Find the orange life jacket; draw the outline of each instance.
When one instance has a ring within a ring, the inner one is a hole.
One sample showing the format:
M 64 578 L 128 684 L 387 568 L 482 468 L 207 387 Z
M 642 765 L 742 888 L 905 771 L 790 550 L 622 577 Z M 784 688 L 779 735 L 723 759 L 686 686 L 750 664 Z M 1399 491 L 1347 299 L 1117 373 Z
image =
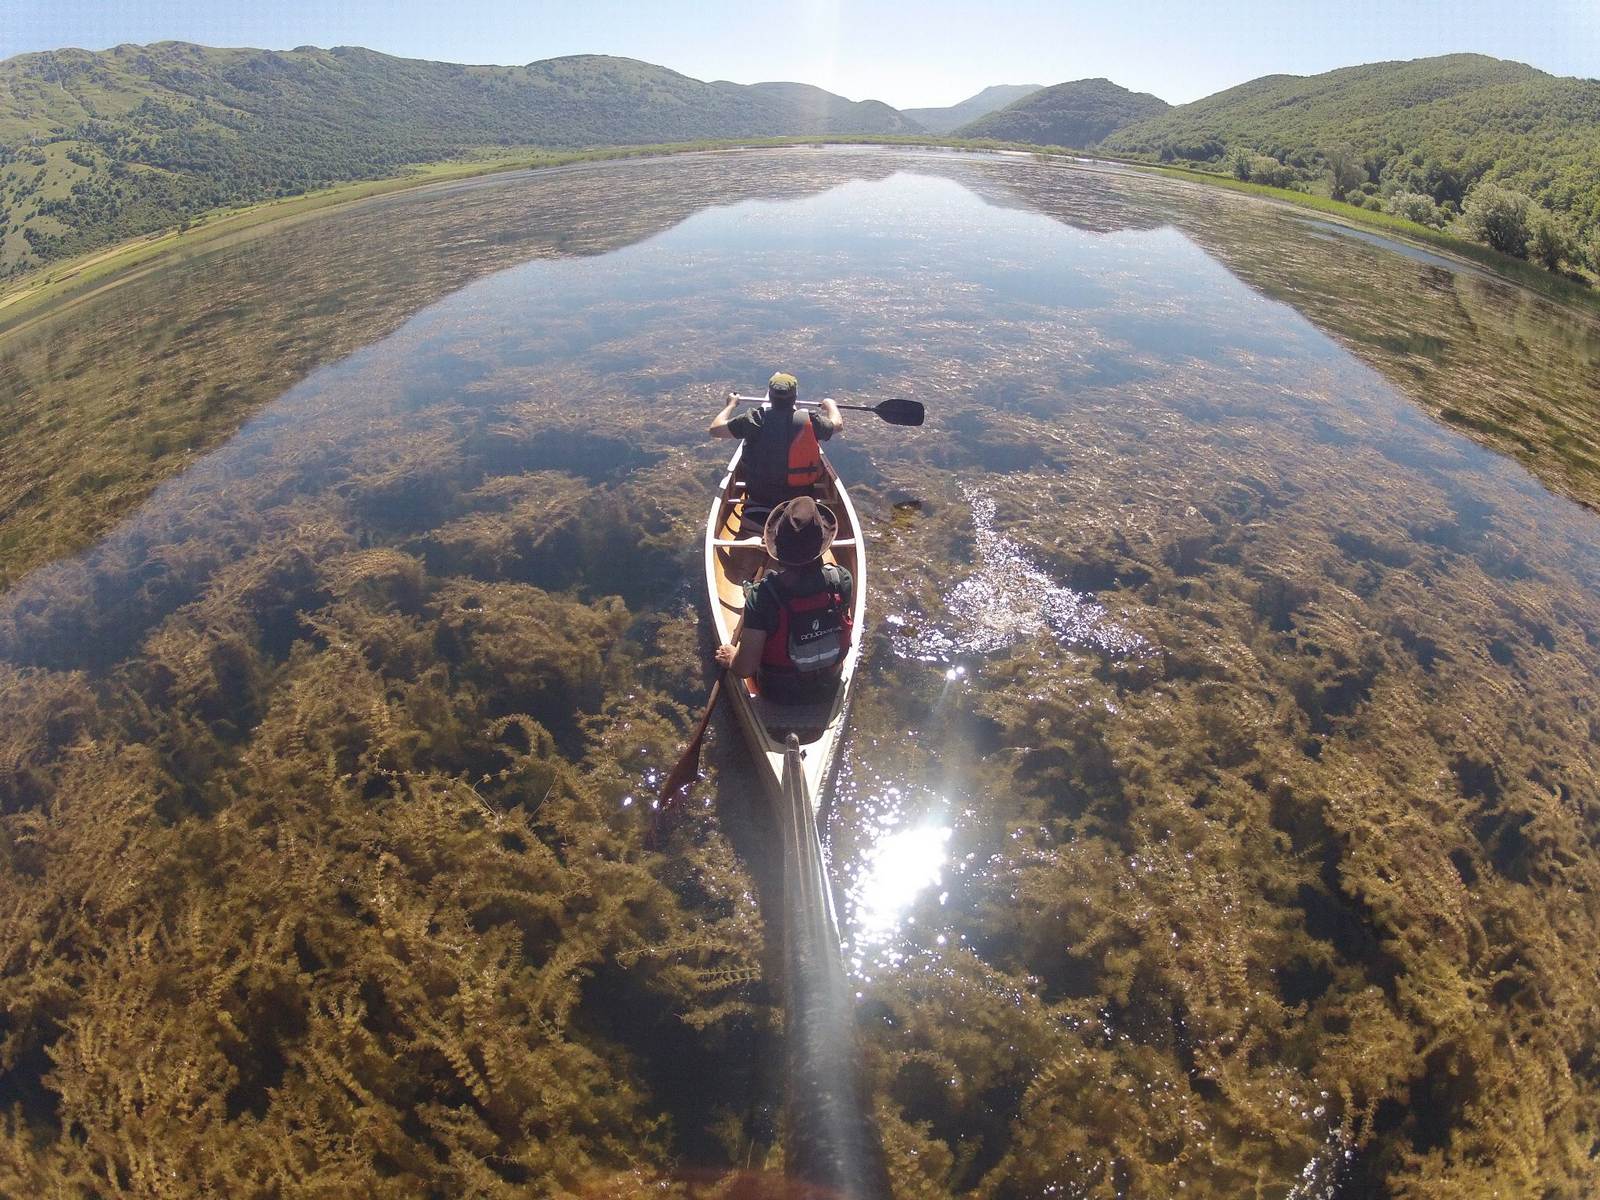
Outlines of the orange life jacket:
M 821 481 L 823 474 L 821 449 L 811 421 L 807 413 L 799 428 L 790 441 L 788 455 L 787 482 L 789 488 L 798 492 L 810 490 Z

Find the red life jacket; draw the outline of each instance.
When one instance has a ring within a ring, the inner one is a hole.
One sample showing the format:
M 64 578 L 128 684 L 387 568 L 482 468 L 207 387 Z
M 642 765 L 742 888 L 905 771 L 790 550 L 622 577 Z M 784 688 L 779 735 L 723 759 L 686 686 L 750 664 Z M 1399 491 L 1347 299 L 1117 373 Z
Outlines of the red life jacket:
M 778 625 L 766 639 L 760 664 L 762 671 L 774 670 L 803 678 L 816 678 L 838 670 L 852 645 L 853 615 L 843 593 L 841 578 L 836 567 L 823 567 L 824 589 L 805 596 L 788 596 L 774 577 L 773 583 L 779 602 Z
M 791 438 L 788 453 L 787 482 L 789 489 L 801 492 L 809 491 L 822 479 L 823 473 L 821 449 L 808 413 L 804 417 L 798 430 Z

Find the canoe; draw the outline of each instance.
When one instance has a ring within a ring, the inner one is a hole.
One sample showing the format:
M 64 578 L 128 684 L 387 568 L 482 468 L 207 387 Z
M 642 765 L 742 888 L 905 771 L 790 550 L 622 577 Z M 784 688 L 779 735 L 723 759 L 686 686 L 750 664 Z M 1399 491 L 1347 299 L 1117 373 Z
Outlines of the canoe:
M 816 1186 L 817 1194 L 888 1200 L 891 1191 L 881 1143 L 861 1075 L 851 996 L 841 952 L 840 928 L 816 821 L 837 760 L 865 628 L 866 569 L 860 526 L 856 512 L 833 467 L 824 457 L 824 481 L 817 494 L 839 519 L 837 535 L 824 559 L 849 569 L 853 577 L 852 614 L 855 637 L 842 666 L 839 687 L 828 705 L 779 705 L 763 700 L 750 681 L 728 676 L 724 686 L 774 809 L 783 862 L 783 989 L 787 1051 L 786 1174 Z M 719 642 L 733 642 L 743 613 L 744 585 L 775 565 L 766 556 L 759 523 L 743 524 L 744 488 L 737 480 L 739 455 L 735 452 L 710 511 L 705 538 L 706 581 Z
M 751 749 L 768 794 L 781 811 L 791 790 L 786 786 L 785 774 L 798 775 L 813 814 L 820 808 L 836 761 L 865 630 L 866 568 L 859 522 L 850 500 L 831 463 L 824 457 L 824 479 L 816 495 L 838 518 L 837 535 L 824 560 L 843 566 L 853 575 L 853 641 L 842 666 L 840 684 L 830 704 L 778 705 L 759 696 L 752 680 L 729 678 L 726 685 L 734 715 Z M 759 579 L 772 564 L 765 551 L 759 521 L 744 523 L 745 489 L 737 474 L 741 449 L 734 454 L 709 512 L 704 551 L 708 591 L 718 639 L 721 644 L 733 643 L 743 615 L 744 583 Z M 798 741 L 798 754 L 791 759 L 785 752 L 790 734 Z

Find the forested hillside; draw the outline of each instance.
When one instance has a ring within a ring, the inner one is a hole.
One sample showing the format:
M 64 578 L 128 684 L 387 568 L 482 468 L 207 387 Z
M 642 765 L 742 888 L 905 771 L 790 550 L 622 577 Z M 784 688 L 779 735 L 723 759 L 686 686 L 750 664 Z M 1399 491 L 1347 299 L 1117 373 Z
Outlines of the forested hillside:
M 519 67 L 471 66 L 397 58 L 354 47 L 276 52 L 167 43 L 98 52 L 71 50 L 24 55 L 0 63 L 0 279 L 130 236 L 174 226 L 206 210 L 296 194 L 335 182 L 393 175 L 407 164 L 450 158 L 476 146 L 538 146 L 552 149 L 787 135 L 935 133 L 1070 147 L 1223 171 L 1254 183 L 1294 188 L 1438 227 L 1553 269 L 1600 268 L 1600 82 L 1553 76 L 1522 64 L 1468 54 L 1346 68 L 1311 77 L 1268 76 L 1180 107 L 1097 78 L 1044 87 L 996 86 L 947 109 L 897 111 L 877 101 L 853 102 L 807 84 L 704 82 L 637 60 L 589 55 L 547 60 Z M 1020 95 L 956 130 L 955 119 Z
M 302 48 L 289 52 L 211 48 L 172 42 L 94 52 L 72 50 L 24 55 L 0 63 L 0 276 L 125 237 L 168 226 L 210 208 L 289 195 L 336 181 L 389 175 L 405 164 L 449 157 L 468 147 L 494 144 L 572 147 L 799 134 L 917 132 L 918 127 L 884 104 L 853 102 L 804 85 L 741 85 L 703 82 L 651 64 L 606 56 L 574 56 L 513 67 L 482 67 L 396 58 L 361 48 Z
M 910 108 L 902 110 L 903 115 L 933 134 L 946 134 L 981 117 L 1005 107 L 1041 89 L 1041 84 L 993 85 L 953 106 L 929 108 Z
M 1330 191 L 1336 197 L 1442 224 L 1467 207 L 1470 234 L 1493 245 L 1494 225 L 1501 215 L 1512 214 L 1523 230 L 1498 248 L 1555 264 L 1580 261 L 1600 222 L 1600 81 L 1553 76 L 1526 65 L 1478 55 L 1463 54 L 1410 61 L 1370 64 L 1308 77 L 1268 76 L 1117 130 L 1104 140 L 1103 149 L 1120 154 L 1224 165 L 1244 179 Z M 1550 244 L 1538 243 L 1539 217 L 1517 199 L 1525 194 L 1551 213 Z M 1486 184 L 1478 206 L 1495 208 L 1473 221 L 1469 193 Z
M 745 85 L 720 81 L 716 86 L 731 90 L 736 95 L 753 93 L 784 105 L 791 119 L 799 122 L 793 132 L 804 133 L 864 132 L 895 134 L 915 134 L 925 132 L 924 127 L 888 105 L 874 100 L 855 102 L 816 86 L 797 82 L 767 82 Z
M 1118 128 L 1169 109 L 1168 103 L 1149 93 L 1134 93 L 1106 79 L 1098 78 L 1063 83 L 1036 91 L 1002 109 L 967 124 L 958 131 L 962 137 L 985 138 L 1078 148 L 1092 147 Z

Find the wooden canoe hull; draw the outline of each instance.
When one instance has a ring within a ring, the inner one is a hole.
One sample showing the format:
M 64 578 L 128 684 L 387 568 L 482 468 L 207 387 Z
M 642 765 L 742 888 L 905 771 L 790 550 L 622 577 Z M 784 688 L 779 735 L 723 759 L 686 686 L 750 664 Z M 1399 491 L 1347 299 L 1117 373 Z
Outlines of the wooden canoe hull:
M 784 999 L 787 1060 L 786 1174 L 806 1184 L 805 1192 L 869 1200 L 888 1200 L 892 1193 L 882 1148 L 861 1074 L 851 995 L 841 954 L 838 920 L 817 823 L 841 743 L 865 627 L 866 567 L 858 517 L 832 466 L 825 461 L 826 481 L 818 496 L 839 518 L 837 537 L 827 558 L 852 572 L 854 640 L 842 667 L 840 685 L 829 705 L 781 706 L 762 701 L 749 681 L 728 676 L 724 685 L 773 807 L 783 860 Z M 770 565 L 757 528 L 740 529 L 741 487 L 736 483 L 739 455 L 735 453 L 708 516 L 704 565 L 717 636 L 722 644 L 734 641 L 743 614 L 744 582 L 758 578 Z
M 817 496 L 838 518 L 837 536 L 826 558 L 850 571 L 853 579 L 852 614 L 855 635 L 842 667 L 840 684 L 830 705 L 779 706 L 763 700 L 756 691 L 753 680 L 728 679 L 730 705 L 755 758 L 766 790 L 776 805 L 785 802 L 785 743 L 790 732 L 798 737 L 806 794 L 814 811 L 820 807 L 835 764 L 847 717 L 854 676 L 860 660 L 865 624 L 866 580 L 865 549 L 856 512 L 832 465 L 824 458 L 825 478 Z M 761 542 L 759 525 L 742 528 L 743 485 L 737 481 L 741 447 L 733 456 L 713 502 L 707 523 L 704 552 L 707 584 L 717 636 L 721 644 L 733 643 L 742 618 L 745 582 L 757 579 L 772 565 Z

